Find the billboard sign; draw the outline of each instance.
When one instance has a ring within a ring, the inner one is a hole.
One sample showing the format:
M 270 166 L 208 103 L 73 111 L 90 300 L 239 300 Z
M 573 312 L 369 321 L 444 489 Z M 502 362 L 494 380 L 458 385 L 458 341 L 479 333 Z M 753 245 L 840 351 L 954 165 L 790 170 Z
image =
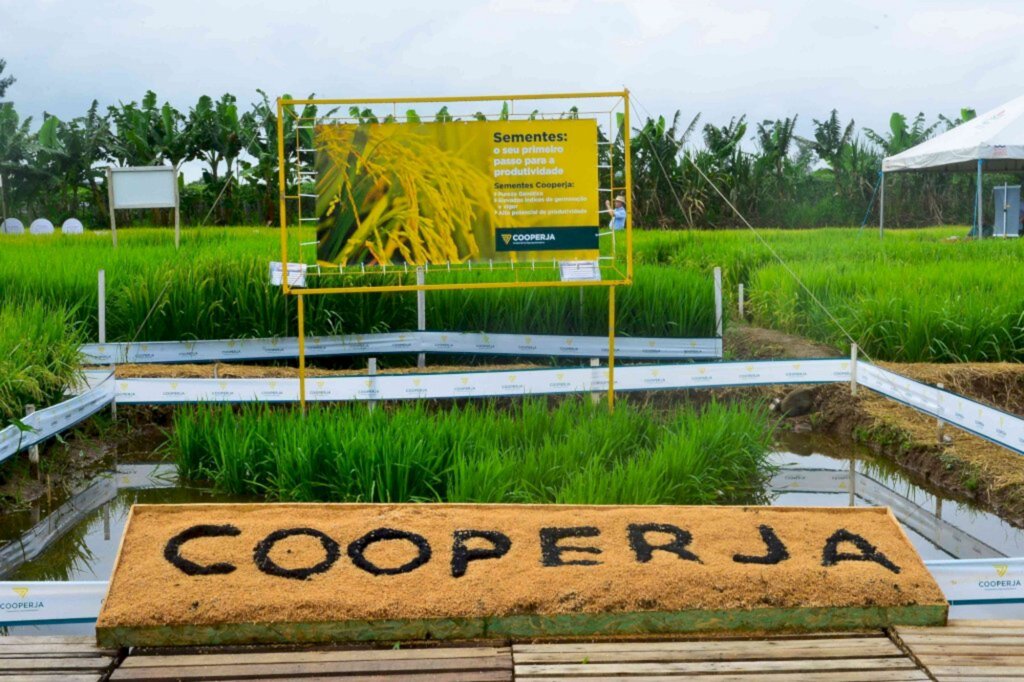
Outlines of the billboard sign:
M 317 182 L 316 188 L 317 258 L 320 263 L 343 265 L 438 265 L 511 260 L 592 260 L 597 257 L 599 217 L 597 122 L 592 119 L 561 119 L 553 120 L 483 120 L 434 122 L 318 124 L 315 134 Z

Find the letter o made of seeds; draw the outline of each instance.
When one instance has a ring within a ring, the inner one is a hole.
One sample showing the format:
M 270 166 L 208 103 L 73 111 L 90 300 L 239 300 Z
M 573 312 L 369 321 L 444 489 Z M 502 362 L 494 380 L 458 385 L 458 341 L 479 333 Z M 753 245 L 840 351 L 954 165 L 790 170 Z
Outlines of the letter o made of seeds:
M 347 552 L 354 565 L 372 575 L 396 575 L 410 572 L 425 564 L 431 559 L 432 551 L 428 542 L 423 536 L 410 532 L 389 528 L 379 528 L 369 532 L 353 542 L 347 547 Z M 408 562 L 400 566 L 392 568 L 382 568 L 366 559 L 364 555 L 367 548 L 371 545 L 384 540 L 404 540 L 409 542 L 417 548 L 418 552 L 417 556 Z
M 337 561 L 340 555 L 340 549 L 337 543 L 323 532 L 310 528 L 279 529 L 266 536 L 254 549 L 254 562 L 259 570 L 269 575 L 293 579 L 304 580 L 313 575 L 325 572 Z M 325 553 L 325 559 L 312 567 L 290 569 L 282 567 L 268 557 L 276 543 L 285 538 L 299 535 L 305 535 L 319 539 Z

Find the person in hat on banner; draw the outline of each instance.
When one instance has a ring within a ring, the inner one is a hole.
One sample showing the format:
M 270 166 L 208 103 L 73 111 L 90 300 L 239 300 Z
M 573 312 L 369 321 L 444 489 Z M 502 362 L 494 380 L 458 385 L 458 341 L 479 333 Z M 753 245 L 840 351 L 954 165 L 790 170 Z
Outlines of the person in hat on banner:
M 614 231 L 624 230 L 626 222 L 625 197 L 622 195 L 614 197 L 614 208 L 611 201 L 605 201 L 606 209 L 604 212 L 613 215 L 608 226 Z

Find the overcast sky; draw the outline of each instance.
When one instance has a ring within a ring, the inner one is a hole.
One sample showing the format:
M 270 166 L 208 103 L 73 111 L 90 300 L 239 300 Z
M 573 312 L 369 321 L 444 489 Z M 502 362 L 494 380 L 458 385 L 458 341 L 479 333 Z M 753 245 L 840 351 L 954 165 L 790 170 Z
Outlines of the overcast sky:
M 859 126 L 885 127 L 892 111 L 955 114 L 965 105 L 984 111 L 1020 94 L 1024 71 L 1024 1 L 970 2 L 937 0 L 705 2 L 662 0 L 498 0 L 455 2 L 436 0 L 235 2 L 179 0 L 136 2 L 102 0 L 0 0 L 0 54 L 19 81 L 7 92 L 22 113 L 38 116 L 45 110 L 62 118 L 80 115 L 94 98 L 104 105 L 141 97 L 147 88 L 184 110 L 200 95 L 231 92 L 247 104 L 261 87 L 269 93 L 337 97 L 489 94 L 630 88 L 644 108 L 667 114 L 680 109 L 687 120 L 700 111 L 703 122 L 722 123 L 743 112 L 753 121 L 800 114 L 802 133 L 836 106 L 844 119 L 855 118 Z

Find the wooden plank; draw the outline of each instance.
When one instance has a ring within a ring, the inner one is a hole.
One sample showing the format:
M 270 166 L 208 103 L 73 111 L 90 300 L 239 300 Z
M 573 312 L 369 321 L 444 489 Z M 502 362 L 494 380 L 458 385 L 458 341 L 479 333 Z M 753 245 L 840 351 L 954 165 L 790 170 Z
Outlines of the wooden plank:
M 141 680 L 154 681 L 222 679 L 255 679 L 294 678 L 340 674 L 352 675 L 362 673 L 406 673 L 447 672 L 510 671 L 512 667 L 510 658 L 498 657 L 475 658 L 356 661 L 337 661 L 321 663 L 277 663 L 257 666 L 216 665 L 163 668 L 152 667 L 138 668 L 118 668 L 112 673 L 111 680 Z
M 1003 637 L 996 635 L 967 635 L 956 633 L 937 635 L 926 633 L 919 634 L 897 632 L 898 637 L 905 642 L 934 642 L 938 644 L 958 644 L 974 642 L 981 644 L 997 644 L 1001 646 L 1014 646 L 1024 642 L 1024 635 L 1010 635 Z
M 804 682 L 926 682 L 931 679 L 921 670 L 873 671 L 854 672 L 850 671 L 828 672 L 802 672 L 799 679 Z M 586 682 L 623 682 L 627 680 L 638 682 L 763 682 L 775 679 L 759 673 L 746 674 L 702 675 L 648 675 L 623 677 L 618 675 L 612 676 L 585 676 Z M 531 676 L 527 677 L 517 676 L 517 679 L 532 682 L 564 682 L 573 678 L 564 676 Z M 794 678 L 784 675 L 778 675 L 778 682 L 789 682 Z
M 56 657 L 67 656 L 115 656 L 116 650 L 110 649 L 100 649 L 93 645 L 80 645 L 68 644 L 64 645 L 38 644 L 32 644 L 12 645 L 0 647 L 0 659 L 11 657 L 38 656 Z
M 981 676 L 972 674 L 970 675 L 947 675 L 942 677 L 941 682 L 1005 682 L 1009 679 L 1014 679 L 1014 676 Z
M 728 649 L 733 647 L 757 644 L 763 644 L 769 647 L 782 650 L 789 648 L 801 649 L 816 645 L 827 646 L 834 642 L 843 645 L 855 645 L 861 643 L 892 643 L 885 635 L 878 634 L 874 636 L 824 638 L 809 638 L 805 637 L 784 639 L 775 637 L 760 639 L 722 639 L 663 641 L 568 642 L 533 644 L 513 643 L 512 650 L 514 655 L 537 653 L 589 653 L 623 651 L 673 651 L 687 649 Z
M 348 661 L 426 660 L 495 657 L 509 657 L 511 653 L 509 648 L 483 647 L 464 647 L 460 648 L 382 649 L 334 650 L 308 650 L 219 654 L 215 653 L 182 655 L 130 655 L 121 664 L 122 668 L 202 666 L 209 665 L 263 665 L 273 663 L 318 663 Z
M 725 673 L 732 672 L 755 673 L 812 672 L 828 670 L 862 671 L 869 670 L 916 670 L 918 666 L 906 658 L 853 658 L 841 659 L 754 661 L 727 661 L 603 664 L 537 664 L 515 665 L 515 673 L 518 677 L 534 675 L 575 675 L 579 676 L 654 673 Z
M 1019 637 L 1024 636 L 1024 629 L 971 627 L 962 627 L 948 626 L 943 628 L 896 626 L 896 631 L 902 635 L 906 634 L 925 635 L 937 637 L 960 635 L 971 635 L 1000 636 Z
M 18 635 L 16 636 L 4 636 L 0 637 L 0 647 L 11 645 L 39 644 L 43 643 L 50 644 L 65 644 L 88 645 L 95 646 L 96 642 L 95 638 L 91 636 L 64 636 Z
M 84 657 L 82 658 L 14 658 L 6 659 L 0 664 L 7 675 L 12 671 L 51 670 L 67 670 L 71 671 L 102 670 L 111 665 L 112 659 L 105 657 Z
M 1024 631 L 1024 620 L 998 620 L 968 619 L 951 619 L 946 627 L 960 627 L 1005 628 L 1018 629 Z
M 997 644 L 979 642 L 971 644 L 959 644 L 929 643 L 915 644 L 912 649 L 913 653 L 920 656 L 933 655 L 951 655 L 974 656 L 992 655 L 1005 656 L 1024 657 L 1024 648 L 1015 648 Z
M 976 679 L 980 676 L 1000 677 L 1020 680 L 1024 674 L 1024 669 L 1018 669 L 996 666 L 967 666 L 952 665 L 948 666 L 928 666 L 928 670 L 934 675 L 941 680 L 951 676 L 960 676 Z
M 368 675 L 316 677 L 302 677 L 300 682 L 444 682 L 509 682 L 513 681 L 512 672 L 508 671 L 457 672 L 426 673 L 422 674 L 412 673 L 404 673 L 400 676 L 386 674 L 380 675 Z
M 703 661 L 716 660 L 742 660 L 815 659 L 885 657 L 903 657 L 904 653 L 891 642 L 873 642 L 868 645 L 847 646 L 836 644 L 830 647 L 819 646 L 803 648 L 772 649 L 760 641 L 727 648 L 699 648 L 687 647 L 676 650 L 664 650 L 654 651 L 627 649 L 590 653 L 573 652 L 514 653 L 514 663 L 578 663 L 584 660 L 591 663 L 606 662 Z
M 101 676 L 100 672 L 89 675 L 68 675 L 64 673 L 56 674 L 51 674 L 41 673 L 37 675 L 34 673 L 7 673 L 0 670 L 0 680 L 10 679 L 8 675 L 15 677 L 13 678 L 25 682 L 97 682 Z
M 925 657 L 918 657 L 930 667 L 934 665 L 940 666 L 973 665 L 991 667 L 1009 667 L 1020 670 L 1024 678 L 1024 659 L 1019 655 L 1015 656 L 981 655 L 961 655 L 933 655 Z

